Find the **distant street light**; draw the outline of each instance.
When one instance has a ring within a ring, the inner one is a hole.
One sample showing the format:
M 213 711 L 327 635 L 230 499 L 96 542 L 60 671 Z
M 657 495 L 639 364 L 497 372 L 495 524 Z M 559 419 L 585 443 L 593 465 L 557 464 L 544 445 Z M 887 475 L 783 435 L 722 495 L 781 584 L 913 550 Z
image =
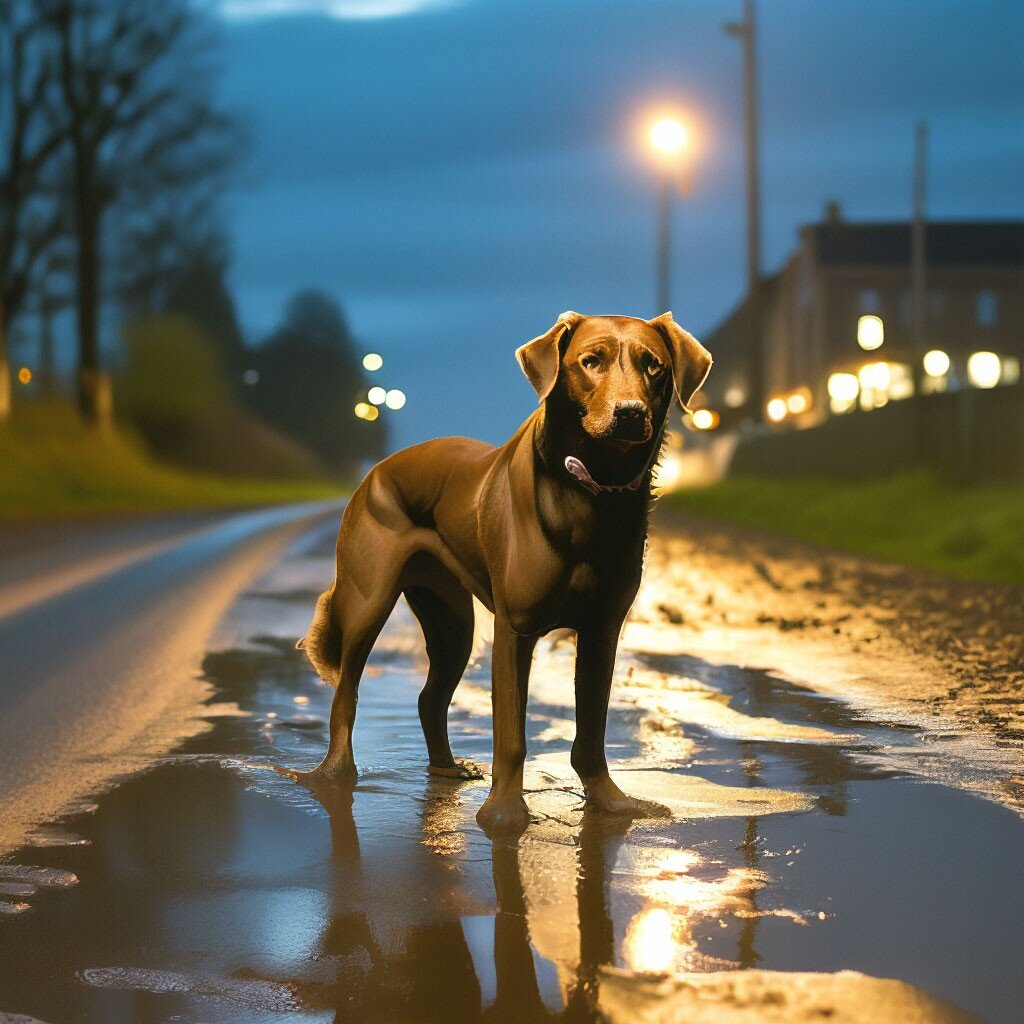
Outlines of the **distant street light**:
M 33 376 L 31 371 L 28 367 L 22 366 L 18 373 L 18 379 L 21 384 L 26 385 L 31 382 Z
M 938 378 L 943 377 L 948 373 L 951 364 L 949 355 L 945 352 L 941 350 L 930 350 L 923 356 L 923 367 L 925 372 L 929 377 Z
M 703 431 L 707 431 L 715 429 L 719 425 L 720 419 L 719 414 L 710 409 L 703 408 L 695 411 L 692 415 L 692 423 L 695 429 Z
M 782 397 L 777 397 L 770 400 L 766 406 L 766 412 L 770 421 L 775 422 L 780 422 L 786 417 L 788 410 L 786 401 Z
M 656 303 L 654 312 L 658 314 L 670 310 L 671 235 L 672 197 L 674 188 L 678 187 L 683 153 L 689 145 L 690 137 L 686 126 L 677 117 L 665 116 L 653 121 L 649 128 L 648 138 L 656 157 L 661 176 L 656 257 Z
M 368 353 L 363 357 L 362 364 L 365 369 L 370 372 L 374 372 L 382 368 L 383 364 L 383 359 L 378 353 Z
M 375 386 L 368 389 L 368 400 L 372 405 L 377 406 L 385 403 L 387 392 L 383 387 Z
M 406 397 L 404 392 L 398 389 L 392 389 L 387 392 L 384 400 L 387 407 L 393 410 L 400 410 L 406 403 Z
M 969 381 L 973 386 L 984 389 L 996 388 L 1002 374 L 1002 363 L 1000 358 L 995 352 L 979 351 L 970 355 L 967 362 L 967 373 Z
M 378 418 L 379 414 L 379 410 L 374 406 L 364 402 L 356 403 L 354 410 L 356 416 L 361 419 L 372 422 Z

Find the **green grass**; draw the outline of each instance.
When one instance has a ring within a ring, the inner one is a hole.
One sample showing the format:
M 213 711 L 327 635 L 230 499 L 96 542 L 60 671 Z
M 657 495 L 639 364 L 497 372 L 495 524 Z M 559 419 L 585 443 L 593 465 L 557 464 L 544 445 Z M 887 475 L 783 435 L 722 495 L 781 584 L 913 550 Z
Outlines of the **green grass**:
M 927 473 L 911 473 L 879 481 L 847 482 L 818 479 L 776 479 L 736 478 L 705 488 L 676 492 L 669 503 L 702 516 L 748 525 L 889 560 L 919 566 L 956 576 L 1002 583 L 1024 583 L 1024 487 L 1012 485 L 958 488 L 940 482 Z
M 11 420 L 0 425 L 0 518 L 22 518 L 76 514 L 153 511 L 267 504 L 332 497 L 344 492 L 341 483 L 318 480 L 248 480 L 194 474 L 155 462 L 133 437 L 115 429 L 103 433 L 85 428 L 71 408 L 63 404 L 26 404 L 16 405 Z

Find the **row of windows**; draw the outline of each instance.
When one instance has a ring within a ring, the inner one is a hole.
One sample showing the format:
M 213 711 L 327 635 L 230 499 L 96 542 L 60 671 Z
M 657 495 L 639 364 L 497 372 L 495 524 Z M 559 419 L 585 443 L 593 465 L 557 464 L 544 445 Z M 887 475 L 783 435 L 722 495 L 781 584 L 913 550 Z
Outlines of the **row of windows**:
M 978 292 L 975 297 L 975 321 L 979 327 L 994 327 L 998 319 L 998 296 L 994 290 L 986 289 Z M 879 314 L 883 312 L 881 295 L 878 289 L 862 289 L 858 297 L 858 310 L 860 314 Z M 939 289 L 928 290 L 927 299 L 928 314 L 932 317 L 943 317 L 946 312 L 946 294 Z M 910 291 L 906 290 L 900 293 L 899 308 L 899 317 L 903 326 L 910 326 L 913 316 L 913 300 Z

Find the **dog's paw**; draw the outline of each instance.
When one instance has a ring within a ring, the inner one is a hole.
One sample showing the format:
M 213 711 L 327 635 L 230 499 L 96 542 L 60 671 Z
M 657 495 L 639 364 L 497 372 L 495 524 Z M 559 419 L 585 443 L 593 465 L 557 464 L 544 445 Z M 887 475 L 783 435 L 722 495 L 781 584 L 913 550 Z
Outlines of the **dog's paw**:
M 671 811 L 667 807 L 654 801 L 631 797 L 621 793 L 615 798 L 604 798 L 598 799 L 588 798 L 587 805 L 603 813 L 617 816 L 635 818 L 671 818 Z
M 474 780 L 480 780 L 485 778 L 485 769 L 477 763 L 465 759 L 457 758 L 452 766 L 445 766 L 429 765 L 427 770 L 430 775 L 445 778 L 452 778 L 465 781 Z
M 528 807 L 522 796 L 496 797 L 491 794 L 476 814 L 477 822 L 489 837 L 516 837 L 526 830 L 531 821 Z
M 349 762 L 344 764 L 331 766 L 322 764 L 311 770 L 300 770 L 274 765 L 273 769 L 282 775 L 311 789 L 334 788 L 342 790 L 353 790 L 358 780 L 357 766 Z
M 606 775 L 597 779 L 592 780 L 585 785 L 587 801 L 587 806 L 607 814 L 635 818 L 662 818 L 671 817 L 671 812 L 666 806 L 652 801 L 628 796 Z

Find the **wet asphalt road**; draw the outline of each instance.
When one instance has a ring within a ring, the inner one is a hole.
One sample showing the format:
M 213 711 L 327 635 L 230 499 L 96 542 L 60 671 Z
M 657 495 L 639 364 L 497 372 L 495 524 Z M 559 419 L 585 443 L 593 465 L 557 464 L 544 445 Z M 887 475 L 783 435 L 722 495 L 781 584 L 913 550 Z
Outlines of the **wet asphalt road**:
M 686 1020 L 955 1020 L 957 1007 L 995 1022 L 1015 1020 L 1024 995 L 1019 966 L 1024 821 L 974 785 L 962 738 L 908 723 L 904 707 L 882 716 L 815 691 L 813 679 L 784 678 L 774 667 L 700 655 L 670 611 L 645 624 L 645 607 L 664 605 L 671 588 L 654 559 L 652 588 L 623 644 L 609 729 L 609 752 L 624 787 L 669 805 L 673 819 L 632 824 L 586 814 L 565 757 L 571 737 L 571 644 L 541 644 L 530 695 L 528 788 L 535 823 L 520 843 L 491 845 L 473 820 L 487 785 L 428 778 L 414 702 L 425 668 L 414 621 L 400 608 L 375 651 L 362 687 L 355 740 L 361 775 L 355 799 L 320 802 L 267 766 L 315 764 L 324 749 L 330 696 L 292 647 L 329 572 L 334 523 L 289 532 L 283 558 L 262 554 L 271 571 L 231 604 L 203 656 L 205 726 L 62 822 L 41 844 L 22 846 L 0 869 L 0 1008 L 51 1022 L 501 1021 L 634 1019 L 644 976 L 684 974 L 693 991 L 657 994 L 653 1005 Z M 455 753 L 486 763 L 490 750 L 486 647 L 480 648 L 450 716 Z M 741 997 L 721 982 L 739 970 L 753 987 Z M 90 614 L 111 614 L 99 600 Z
M 0 774 L 5 811 L 0 822 L 0 853 L 24 838 L 34 821 L 48 817 L 120 774 L 162 753 L 181 737 L 198 698 L 193 680 L 211 631 L 238 592 L 303 526 L 324 513 L 326 506 L 314 504 L 234 513 L 106 519 L 5 526 L 0 532 Z

